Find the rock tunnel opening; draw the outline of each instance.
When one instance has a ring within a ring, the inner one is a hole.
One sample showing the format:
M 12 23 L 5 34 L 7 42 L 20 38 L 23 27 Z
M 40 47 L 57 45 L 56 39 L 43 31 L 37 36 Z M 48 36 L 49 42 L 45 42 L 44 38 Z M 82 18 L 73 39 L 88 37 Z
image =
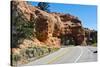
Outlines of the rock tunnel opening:
M 62 35 L 59 37 L 61 40 L 62 47 L 63 46 L 75 45 L 74 46 L 78 45 L 78 44 L 74 37 L 70 35 Z

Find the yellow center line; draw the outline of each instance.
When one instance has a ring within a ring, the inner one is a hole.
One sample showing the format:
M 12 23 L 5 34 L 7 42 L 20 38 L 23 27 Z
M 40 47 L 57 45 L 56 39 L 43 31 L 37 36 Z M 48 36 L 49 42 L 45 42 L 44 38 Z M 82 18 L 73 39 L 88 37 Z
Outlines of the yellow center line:
M 46 63 L 47 64 L 51 64 L 56 61 L 60 59 L 62 57 L 69 51 L 68 48 L 65 48 L 68 50 L 64 50 L 64 52 L 63 52 L 58 56 L 56 58 L 56 55 L 53 59 Z

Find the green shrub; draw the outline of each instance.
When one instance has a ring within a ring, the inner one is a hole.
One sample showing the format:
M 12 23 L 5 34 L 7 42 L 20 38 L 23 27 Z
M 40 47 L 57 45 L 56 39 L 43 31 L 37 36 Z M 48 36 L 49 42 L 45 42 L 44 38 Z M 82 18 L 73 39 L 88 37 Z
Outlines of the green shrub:
M 26 49 L 21 49 L 20 54 L 12 54 L 12 58 L 13 62 L 12 60 L 13 64 L 13 65 L 17 65 L 18 63 L 18 61 L 22 61 L 22 60 L 26 61 L 30 61 L 31 58 L 39 58 L 43 56 L 58 50 L 60 48 L 56 48 L 52 47 L 54 48 L 43 47 L 35 46 L 31 46 L 33 47 L 24 48 Z
M 19 63 L 17 62 L 21 60 L 21 56 L 18 54 L 12 54 L 12 60 L 13 64 L 12 62 L 13 66 L 15 63 L 17 65 Z
M 34 49 L 33 48 L 29 48 L 27 49 L 26 50 L 26 54 L 28 57 L 29 58 L 35 57 L 34 56 Z

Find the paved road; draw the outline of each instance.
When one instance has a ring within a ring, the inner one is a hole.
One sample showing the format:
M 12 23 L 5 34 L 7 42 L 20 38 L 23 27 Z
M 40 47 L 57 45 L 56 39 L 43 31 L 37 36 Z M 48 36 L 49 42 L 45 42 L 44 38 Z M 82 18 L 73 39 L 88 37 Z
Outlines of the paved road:
M 59 50 L 44 57 L 36 60 L 25 65 L 36 65 L 51 64 L 56 64 L 67 63 L 71 63 L 86 62 L 92 62 L 97 61 L 97 53 L 94 53 L 92 52 L 98 49 L 96 47 L 88 46 L 73 46 L 71 47 L 66 47 L 62 48 Z

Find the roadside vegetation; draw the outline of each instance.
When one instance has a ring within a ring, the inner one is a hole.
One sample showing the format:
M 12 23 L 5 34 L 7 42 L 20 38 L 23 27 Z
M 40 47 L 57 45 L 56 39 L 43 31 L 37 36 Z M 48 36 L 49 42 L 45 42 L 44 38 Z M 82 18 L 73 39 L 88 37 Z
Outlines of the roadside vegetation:
M 12 55 L 12 65 L 16 66 L 17 65 L 24 64 L 37 59 L 39 58 L 47 55 L 58 50 L 60 48 L 51 48 L 44 46 L 43 47 L 37 46 L 33 46 L 31 47 L 30 47 L 23 49 L 20 50 L 20 54 L 15 53 L 13 54 Z

